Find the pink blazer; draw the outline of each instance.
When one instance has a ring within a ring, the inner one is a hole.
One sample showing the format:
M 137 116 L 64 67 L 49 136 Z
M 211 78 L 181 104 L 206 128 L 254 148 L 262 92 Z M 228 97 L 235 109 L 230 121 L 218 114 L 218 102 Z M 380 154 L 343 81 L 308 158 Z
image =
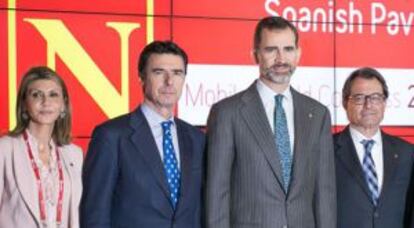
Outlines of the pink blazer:
M 16 137 L 5 136 L 0 138 L 0 227 L 3 228 L 21 227 L 30 228 L 40 227 L 40 217 L 37 185 L 33 170 L 31 166 L 24 140 L 22 136 Z M 65 222 L 65 227 L 72 228 L 79 228 L 79 216 L 78 209 L 82 192 L 81 173 L 83 158 L 83 154 L 80 148 L 73 144 L 62 146 L 59 151 L 63 162 L 64 170 L 64 194 L 63 219 Z

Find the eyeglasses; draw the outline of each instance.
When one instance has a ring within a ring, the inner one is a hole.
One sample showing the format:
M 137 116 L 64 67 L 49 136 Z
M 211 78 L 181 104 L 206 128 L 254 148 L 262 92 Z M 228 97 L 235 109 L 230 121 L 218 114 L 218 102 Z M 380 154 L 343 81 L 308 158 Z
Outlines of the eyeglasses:
M 374 93 L 369 95 L 359 94 L 350 95 L 349 98 L 354 104 L 361 105 L 366 104 L 364 103 L 368 101 L 372 104 L 380 104 L 384 102 L 385 98 L 385 97 L 383 94 L 379 93 Z

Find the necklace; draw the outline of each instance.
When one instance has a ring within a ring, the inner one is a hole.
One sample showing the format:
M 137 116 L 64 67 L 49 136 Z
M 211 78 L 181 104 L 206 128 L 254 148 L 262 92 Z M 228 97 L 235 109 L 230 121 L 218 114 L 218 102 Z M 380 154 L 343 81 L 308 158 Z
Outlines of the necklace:
M 46 227 L 47 222 L 46 220 L 45 201 L 42 189 L 42 182 L 40 176 L 40 172 L 39 168 L 36 164 L 30 144 L 28 139 L 28 135 L 26 131 L 23 132 L 23 137 L 27 146 L 27 150 L 34 174 L 35 174 L 38 191 L 40 214 L 41 221 L 44 227 Z M 63 197 L 64 189 L 64 181 L 62 163 L 58 151 L 57 145 L 55 150 L 57 162 L 58 169 L 59 187 L 58 201 L 56 211 L 57 211 L 56 216 L 56 223 L 59 227 L 63 219 L 62 218 Z

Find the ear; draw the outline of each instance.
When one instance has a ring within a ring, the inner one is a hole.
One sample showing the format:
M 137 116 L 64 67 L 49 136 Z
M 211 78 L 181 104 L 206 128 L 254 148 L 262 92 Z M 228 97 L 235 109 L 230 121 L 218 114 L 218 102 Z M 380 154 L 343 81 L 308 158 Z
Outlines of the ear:
M 139 79 L 139 83 L 140 83 L 143 88 L 145 84 L 145 78 L 144 78 L 140 76 Z
M 146 75 L 145 75 L 141 73 L 138 74 L 138 79 L 141 84 L 143 84 L 145 81 Z
M 298 65 L 299 64 L 302 52 L 302 50 L 300 46 L 297 48 L 297 60 L 296 64 Z
M 258 63 L 257 50 L 256 49 L 252 49 L 250 53 L 251 59 L 252 57 L 257 65 Z
M 347 100 L 342 100 L 342 105 L 345 110 L 347 109 Z

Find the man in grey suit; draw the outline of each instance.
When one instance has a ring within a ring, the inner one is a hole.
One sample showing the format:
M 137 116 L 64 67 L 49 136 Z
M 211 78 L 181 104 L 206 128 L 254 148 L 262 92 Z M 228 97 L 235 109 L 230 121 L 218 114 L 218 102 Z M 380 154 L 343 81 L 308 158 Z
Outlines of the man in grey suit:
M 383 76 L 373 68 L 362 68 L 352 72 L 346 81 L 343 90 L 343 106 L 346 110 L 350 125 L 334 136 L 337 185 L 338 228 L 396 228 L 409 227 L 413 191 L 410 186 L 413 161 L 413 146 L 396 137 L 387 134 L 380 129 L 380 123 L 383 118 L 389 92 Z
M 261 20 L 257 25 L 254 37 L 254 55 L 260 70 L 260 78 L 244 91 L 219 102 L 212 107 L 208 121 L 208 147 L 206 203 L 207 228 L 248 228 L 252 227 L 269 228 L 332 228 L 336 226 L 336 198 L 334 157 L 330 117 L 328 109 L 313 99 L 299 93 L 290 86 L 290 79 L 300 59 L 301 50 L 298 45 L 298 32 L 290 22 L 280 17 L 268 17 Z

